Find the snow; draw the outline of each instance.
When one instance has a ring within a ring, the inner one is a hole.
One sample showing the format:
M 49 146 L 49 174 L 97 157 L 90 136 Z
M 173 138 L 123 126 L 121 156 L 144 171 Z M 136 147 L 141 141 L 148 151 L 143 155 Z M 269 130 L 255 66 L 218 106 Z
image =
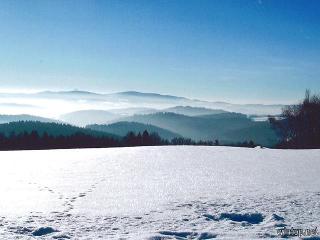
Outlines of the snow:
M 170 146 L 168 147 L 150 147 L 30 151 L 0 152 L 0 239 L 192 239 L 250 239 L 279 237 L 276 229 L 287 227 L 310 229 L 319 227 L 320 211 L 320 150 L 285 150 L 234 148 L 226 147 Z M 320 239 L 318 234 L 312 239 Z

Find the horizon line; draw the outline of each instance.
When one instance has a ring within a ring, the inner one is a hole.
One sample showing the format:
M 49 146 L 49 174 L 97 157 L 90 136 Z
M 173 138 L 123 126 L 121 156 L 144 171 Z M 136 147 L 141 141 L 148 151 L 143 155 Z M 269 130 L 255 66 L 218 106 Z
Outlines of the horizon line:
M 187 97 L 179 95 L 175 95 L 167 93 L 163 93 L 134 90 L 127 90 L 108 92 L 103 92 L 92 90 L 87 90 L 75 88 L 73 89 L 70 88 L 66 89 L 59 89 L 37 88 L 39 89 L 31 88 L 0 88 L 0 94 L 27 94 L 29 95 L 42 93 L 46 92 L 59 93 L 66 92 L 64 93 L 73 92 L 77 92 L 90 93 L 94 94 L 103 95 L 123 93 L 128 93 L 133 92 L 131 93 L 151 94 L 171 97 L 182 98 L 194 101 L 198 101 L 212 103 L 222 103 L 240 105 L 266 105 L 264 106 L 273 105 L 292 105 L 296 104 L 301 100 L 297 99 L 294 103 L 294 101 L 280 102 L 272 102 L 268 103 L 264 102 L 248 102 L 246 101 L 239 103 L 233 101 L 225 100 L 213 100 L 203 99 L 195 97 Z

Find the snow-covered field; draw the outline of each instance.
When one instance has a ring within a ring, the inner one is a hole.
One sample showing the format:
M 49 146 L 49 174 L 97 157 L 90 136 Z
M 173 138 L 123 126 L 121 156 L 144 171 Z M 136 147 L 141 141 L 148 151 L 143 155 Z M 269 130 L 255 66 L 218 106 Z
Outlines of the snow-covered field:
M 278 237 L 277 229 L 287 227 L 310 229 L 317 227 L 320 232 L 320 150 L 282 150 L 217 147 L 182 146 L 172 147 L 150 147 L 68 150 L 30 151 L 0 152 L 0 239 L 153 239 L 202 239 L 221 238 L 246 239 Z

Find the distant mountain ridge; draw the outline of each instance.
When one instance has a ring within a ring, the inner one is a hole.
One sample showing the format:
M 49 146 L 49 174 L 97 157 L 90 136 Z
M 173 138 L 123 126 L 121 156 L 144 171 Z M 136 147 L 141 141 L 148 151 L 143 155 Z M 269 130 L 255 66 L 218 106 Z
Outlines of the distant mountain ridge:
M 147 93 L 135 91 L 127 91 L 111 93 L 98 93 L 87 91 L 76 90 L 72 90 L 70 91 L 44 91 L 36 93 L 35 94 L 35 95 L 42 96 L 70 96 L 80 96 L 78 97 L 85 96 L 89 96 L 103 98 L 103 97 L 118 96 L 143 97 L 157 98 L 168 99 L 187 99 L 187 98 L 170 95 L 161 94 L 155 93 Z
M 227 113 L 226 111 L 220 110 L 187 106 L 177 106 L 170 108 L 162 109 L 140 108 L 113 109 L 107 111 L 105 110 L 82 110 L 68 113 L 60 116 L 60 119 L 68 123 L 78 126 L 83 126 L 95 124 L 106 124 L 115 121 L 121 121 L 122 118 L 133 115 L 149 114 L 161 112 L 169 112 L 191 116 L 203 115 L 210 114 Z
M 60 119 L 64 121 L 77 126 L 81 126 L 83 127 L 90 124 L 104 124 L 110 121 L 115 120 L 120 118 L 120 115 L 113 113 L 109 111 L 101 110 L 81 110 L 79 111 L 71 112 L 60 116 Z
M 121 92 L 113 93 L 116 95 L 132 96 L 137 97 L 145 97 L 160 98 L 173 99 L 178 100 L 183 100 L 188 99 L 184 97 L 172 96 L 174 95 L 169 95 L 154 93 L 146 93 L 135 91 L 123 91 L 125 92 Z M 112 94 L 108 94 L 108 95 L 112 95 Z
M 164 112 L 170 112 L 178 114 L 181 114 L 189 116 L 207 115 L 211 114 L 215 114 L 226 113 L 226 111 L 219 109 L 212 109 L 201 107 L 182 106 L 176 106 L 174 107 L 168 108 L 161 110 Z
M 108 96 L 117 95 L 128 96 L 149 97 L 166 98 L 187 100 L 201 102 L 206 102 L 218 104 L 230 104 L 234 105 L 234 103 L 232 103 L 221 101 L 208 101 L 196 99 L 192 99 L 184 97 L 165 94 L 155 93 L 146 92 L 132 91 L 127 91 L 111 93 L 97 93 L 89 91 L 75 90 L 72 90 L 68 91 L 43 91 L 35 93 L 30 93 L 25 95 L 33 95 L 31 94 L 40 95 L 50 94 L 55 95 L 82 95 L 103 96 Z M 238 104 L 236 105 L 251 106 L 284 106 L 284 104 L 261 104 L 249 103 L 247 104 Z M 14 93 L 14 95 L 16 94 L 18 93 Z
M 82 94 L 89 95 L 100 95 L 100 94 L 88 91 L 75 90 L 67 91 L 53 91 L 47 90 L 49 91 L 44 91 L 36 93 L 37 94 L 41 94 L 39 95 L 44 94 L 79 94 L 84 95 Z
M 133 91 L 128 91 L 112 93 L 98 93 L 86 91 L 75 90 L 71 91 L 44 91 L 36 93 L 20 94 L 0 93 L 0 97 L 11 97 L 34 98 L 44 98 L 62 100 L 69 100 L 75 102 L 85 101 L 104 103 L 104 102 L 120 104 L 121 103 L 132 105 L 132 107 L 145 107 L 149 108 L 159 104 L 159 108 L 168 108 L 178 106 L 187 106 L 214 109 L 220 109 L 225 111 L 242 113 L 250 115 L 254 114 L 269 115 L 275 115 L 281 113 L 281 109 L 286 105 L 278 104 L 237 104 L 218 101 L 209 101 L 194 99 L 178 96 L 164 94 Z

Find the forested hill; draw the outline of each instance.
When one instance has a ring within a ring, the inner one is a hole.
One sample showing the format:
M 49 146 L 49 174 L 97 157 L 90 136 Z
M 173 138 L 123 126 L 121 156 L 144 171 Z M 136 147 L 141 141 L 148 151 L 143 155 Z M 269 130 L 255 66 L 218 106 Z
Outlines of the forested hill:
M 256 143 L 265 146 L 272 147 L 278 140 L 276 134 L 267 121 L 263 122 L 257 122 L 253 121 L 243 114 L 237 113 L 226 113 L 195 116 L 188 116 L 180 114 L 170 113 L 164 112 L 166 113 L 156 113 L 152 114 L 136 115 L 125 118 L 124 121 L 130 121 L 153 125 L 179 134 L 184 137 L 196 140 L 210 140 L 219 139 L 220 142 L 224 144 L 228 144 L 252 140 Z
M 47 122 L 54 122 L 58 123 L 60 121 L 53 119 L 36 116 L 26 114 L 10 115 L 6 115 L 0 114 L 0 124 L 5 123 L 13 122 L 24 121 L 30 121 Z
M 111 124 L 101 125 L 97 124 L 91 125 L 86 126 L 86 128 L 92 129 L 94 130 L 106 132 L 121 136 L 125 136 L 129 131 L 136 133 L 142 132 L 146 130 L 150 133 L 158 133 L 161 138 L 169 140 L 174 139 L 172 138 L 182 137 L 182 136 L 178 134 L 173 132 L 150 124 L 146 124 L 135 122 L 130 122 L 120 121 L 122 122 L 118 122 Z
M 30 133 L 35 130 L 40 136 L 46 133 L 52 136 L 69 136 L 78 133 L 80 133 L 96 137 L 100 137 L 105 136 L 115 138 L 119 138 L 119 136 L 112 134 L 107 133 L 79 127 L 77 127 L 67 124 L 47 122 L 33 121 L 19 121 L 13 122 L 8 123 L 0 124 L 0 133 L 6 136 L 13 134 L 17 135 L 25 133 Z

